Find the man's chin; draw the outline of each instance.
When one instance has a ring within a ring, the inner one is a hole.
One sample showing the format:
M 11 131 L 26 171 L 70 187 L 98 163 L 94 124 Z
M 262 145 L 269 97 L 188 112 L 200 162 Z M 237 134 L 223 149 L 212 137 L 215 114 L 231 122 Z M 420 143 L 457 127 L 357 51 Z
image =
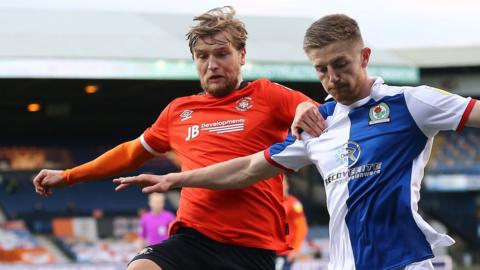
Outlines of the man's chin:
M 213 85 L 211 86 L 207 86 L 205 89 L 206 92 L 211 95 L 217 97 L 222 97 L 227 95 L 231 93 L 234 89 L 233 87 L 229 87 L 228 85 Z
M 207 89 L 206 91 L 209 95 L 217 97 L 222 97 L 227 95 L 232 92 L 233 89 L 231 90 L 224 88 L 220 89 Z

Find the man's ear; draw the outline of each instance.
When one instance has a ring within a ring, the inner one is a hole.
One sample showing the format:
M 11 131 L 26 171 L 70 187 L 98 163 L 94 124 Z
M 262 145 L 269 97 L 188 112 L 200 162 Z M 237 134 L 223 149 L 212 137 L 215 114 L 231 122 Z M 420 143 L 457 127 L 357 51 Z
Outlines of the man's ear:
M 362 59 L 361 60 L 361 64 L 363 68 L 366 68 L 368 66 L 369 60 L 371 53 L 371 49 L 367 47 L 366 47 L 362 49 L 361 54 Z
M 246 48 L 242 48 L 240 51 L 241 56 L 240 63 L 242 65 L 244 65 L 246 60 L 245 61 L 246 57 Z

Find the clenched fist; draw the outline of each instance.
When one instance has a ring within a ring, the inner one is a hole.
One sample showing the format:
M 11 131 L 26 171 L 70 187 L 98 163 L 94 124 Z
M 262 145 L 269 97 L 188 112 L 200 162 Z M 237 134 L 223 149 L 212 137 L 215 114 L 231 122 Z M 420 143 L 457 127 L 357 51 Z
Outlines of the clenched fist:
M 35 192 L 43 196 L 47 196 L 52 194 L 52 188 L 62 187 L 66 185 L 64 177 L 64 170 L 52 170 L 43 169 L 39 173 L 33 180 L 33 184 L 35 188 Z

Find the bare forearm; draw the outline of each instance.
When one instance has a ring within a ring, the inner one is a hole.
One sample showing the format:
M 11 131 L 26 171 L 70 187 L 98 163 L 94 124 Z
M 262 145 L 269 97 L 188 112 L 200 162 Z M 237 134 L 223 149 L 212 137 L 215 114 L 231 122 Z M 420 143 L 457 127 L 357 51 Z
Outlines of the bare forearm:
M 134 184 L 143 186 L 142 192 L 146 193 L 161 192 L 165 192 L 173 188 L 184 187 L 197 187 L 213 189 L 230 189 L 243 188 L 261 180 L 266 179 L 279 174 L 282 170 L 270 164 L 263 155 L 263 151 L 249 156 L 238 158 L 203 168 L 179 173 L 172 173 L 165 175 L 160 175 L 142 174 L 137 176 L 117 178 L 112 181 L 118 184 L 116 191 L 124 190 L 127 186 Z
M 214 189 L 229 189 L 242 188 L 250 185 L 254 183 L 271 177 L 281 173 L 282 170 L 269 164 L 263 157 L 263 151 L 249 156 L 238 158 L 203 168 L 185 172 L 172 174 L 168 177 L 172 182 L 173 187 L 200 187 Z

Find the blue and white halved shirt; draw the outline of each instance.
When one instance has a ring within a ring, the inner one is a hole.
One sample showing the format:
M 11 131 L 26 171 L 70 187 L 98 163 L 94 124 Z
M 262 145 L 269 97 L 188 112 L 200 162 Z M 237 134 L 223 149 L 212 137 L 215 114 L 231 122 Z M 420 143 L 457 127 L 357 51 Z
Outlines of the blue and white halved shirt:
M 433 257 L 432 247 L 452 245 L 455 241 L 447 235 L 438 233 L 417 214 L 420 189 L 425 167 L 430 155 L 434 135 L 441 130 L 461 130 L 476 100 L 454 95 L 441 90 L 425 86 L 415 87 L 396 87 L 385 85 L 382 79 L 377 78 L 369 96 L 349 106 L 342 105 L 334 101 L 325 103 L 318 109 L 326 120 L 328 128 L 320 137 L 314 138 L 304 132 L 300 141 L 290 136 L 283 142 L 273 145 L 265 151 L 265 156 L 272 164 L 288 170 L 295 170 L 313 163 L 323 177 L 327 196 L 327 206 L 330 217 L 329 229 L 330 239 L 330 258 L 329 269 L 360 270 L 394 269 Z

